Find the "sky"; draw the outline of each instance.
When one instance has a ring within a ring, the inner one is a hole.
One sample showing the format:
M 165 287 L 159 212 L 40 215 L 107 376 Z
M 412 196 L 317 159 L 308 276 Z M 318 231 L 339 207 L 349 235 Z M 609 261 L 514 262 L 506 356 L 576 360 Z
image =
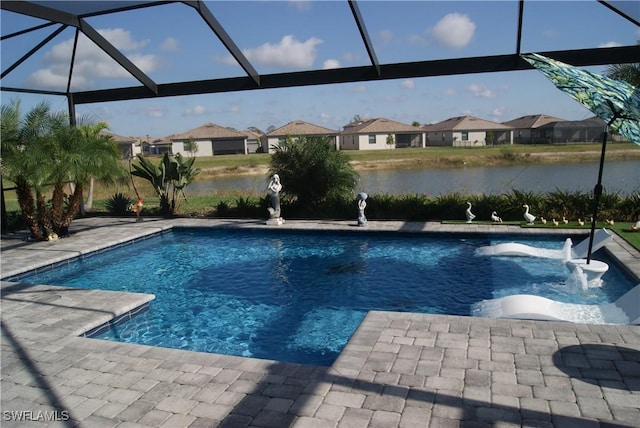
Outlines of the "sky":
M 526 115 L 545 114 L 569 120 L 581 120 L 594 115 L 555 87 L 537 70 L 489 73 L 249 91 L 78 105 L 76 113 L 107 122 L 111 131 L 117 135 L 160 138 L 177 133 L 183 133 L 207 123 L 243 130 L 253 127 L 266 131 L 298 119 L 339 131 L 355 117 L 391 119 L 408 124 L 431 124 L 453 117 L 468 115 L 497 122 L 507 121 Z M 371 65 L 347 1 L 282 1 L 209 1 L 205 2 L 259 74 L 264 74 Z M 515 53 L 518 1 L 380 1 L 360 0 L 358 4 L 380 64 Z M 168 4 L 134 11 L 88 18 L 88 22 L 158 84 L 242 76 L 247 75 L 191 7 L 181 4 Z M 640 28 L 593 0 L 555 1 L 525 0 L 521 52 L 636 45 L 640 40 Z M 75 32 L 69 27 L 2 79 L 2 87 L 35 88 L 53 91 L 65 91 Z M 73 68 L 72 90 L 89 90 L 141 85 L 87 39 L 80 38 Z M 3 71 L 53 31 L 48 28 L 3 40 L 0 53 Z M 19 97 L 23 112 L 44 99 L 55 110 L 67 110 L 66 97 L 2 91 L 2 105 Z M 43 23 L 37 19 L 1 11 L 2 36 Z M 621 6 L 639 16 L 640 2 L 622 1 Z M 593 67 L 589 70 L 604 73 L 605 67 Z

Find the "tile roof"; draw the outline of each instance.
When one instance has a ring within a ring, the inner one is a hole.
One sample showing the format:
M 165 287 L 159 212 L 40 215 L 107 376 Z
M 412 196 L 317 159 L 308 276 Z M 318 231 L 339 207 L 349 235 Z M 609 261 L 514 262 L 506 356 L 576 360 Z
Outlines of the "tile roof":
M 469 131 L 478 130 L 480 131 L 485 130 L 507 130 L 512 128 L 506 125 L 470 116 L 463 116 L 461 117 L 453 117 L 437 123 L 436 124 L 426 125 L 422 128 L 425 132 L 435 132 L 459 130 Z
M 198 127 L 180 134 L 175 134 L 165 137 L 173 141 L 177 140 L 200 139 L 209 139 L 232 138 L 246 138 L 246 134 L 211 123 L 207 123 Z
M 384 118 L 377 118 L 373 119 L 366 119 L 352 123 L 346 126 L 341 134 L 354 134 L 377 133 L 422 133 L 423 131 L 421 128 L 412 126 L 407 124 Z
M 134 142 L 138 139 L 134 137 L 126 137 L 107 131 L 102 131 L 99 133 L 110 136 L 112 137 L 113 141 L 122 143 L 123 142 Z
M 268 136 L 284 136 L 289 135 L 293 136 L 310 135 L 338 135 L 338 131 L 323 127 L 299 120 L 289 122 L 289 123 L 266 134 Z
M 542 114 L 537 115 L 529 115 L 520 117 L 506 122 L 501 122 L 505 125 L 518 129 L 524 129 L 535 128 L 554 122 L 561 122 L 565 120 L 555 117 Z
M 595 116 L 579 121 L 568 121 L 550 122 L 542 126 L 548 128 L 604 128 L 605 124 L 604 120 L 596 116 Z

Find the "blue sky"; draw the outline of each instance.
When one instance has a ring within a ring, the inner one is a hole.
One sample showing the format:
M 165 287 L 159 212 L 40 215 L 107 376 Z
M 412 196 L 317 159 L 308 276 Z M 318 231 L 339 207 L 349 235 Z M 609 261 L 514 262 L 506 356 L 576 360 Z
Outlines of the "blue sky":
M 264 130 L 299 119 L 337 130 L 356 117 L 384 117 L 406 123 L 434 123 L 454 116 L 469 115 L 500 122 L 531 114 L 547 114 L 570 120 L 584 119 L 593 115 L 547 81 L 538 71 L 479 74 L 266 90 L 80 105 L 76 113 L 92 115 L 107 122 L 114 133 L 126 136 L 163 136 L 184 132 L 208 122 L 241 130 L 254 126 Z M 208 1 L 209 8 L 260 74 L 367 65 L 369 59 L 346 1 Z M 514 1 L 363 1 L 358 4 L 380 63 L 402 62 L 515 53 L 518 2 Z M 157 83 L 241 76 L 245 73 L 191 8 L 180 3 L 92 18 L 86 20 Z M 634 45 L 640 40 L 640 29 L 595 1 L 525 1 L 522 52 Z M 74 32 L 68 28 L 2 80 L 3 87 L 35 87 L 48 90 L 65 90 Z M 71 89 L 86 90 L 140 85 L 86 39 L 80 39 Z M 2 67 L 3 71 L 53 30 L 46 29 L 2 41 Z M 24 111 L 42 99 L 48 100 L 55 110 L 67 110 L 66 98 L 1 92 L 3 104 L 20 97 Z M 41 23 L 37 20 L 2 11 L 2 36 Z M 638 16 L 639 2 L 620 2 Z M 602 66 L 591 71 L 603 72 Z

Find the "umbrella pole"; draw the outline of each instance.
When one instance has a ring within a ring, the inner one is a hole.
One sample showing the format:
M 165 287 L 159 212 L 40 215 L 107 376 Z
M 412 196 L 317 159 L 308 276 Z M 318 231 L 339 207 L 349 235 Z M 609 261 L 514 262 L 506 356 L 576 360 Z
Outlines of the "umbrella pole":
M 602 181 L 603 167 L 605 158 L 608 130 L 609 124 L 606 123 L 603 134 L 601 155 L 597 183 L 594 188 L 594 204 L 591 225 L 591 230 L 589 240 L 588 252 L 587 256 L 586 263 L 590 264 L 593 243 L 597 219 L 598 207 L 602 190 Z

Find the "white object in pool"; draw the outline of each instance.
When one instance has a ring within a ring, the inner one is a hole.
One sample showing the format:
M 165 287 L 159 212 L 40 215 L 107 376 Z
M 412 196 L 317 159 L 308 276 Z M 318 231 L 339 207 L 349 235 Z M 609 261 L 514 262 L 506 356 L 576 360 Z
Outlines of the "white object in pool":
M 592 283 L 601 280 L 602 275 L 608 271 L 609 267 L 607 263 L 592 259 L 587 265 L 587 259 L 571 259 L 566 262 L 567 267 L 572 271 L 576 269 L 580 269 L 580 272 L 585 274 L 587 279 L 587 283 Z
M 572 304 L 555 301 L 547 298 L 531 295 L 513 295 L 495 299 L 485 300 L 474 305 L 471 315 L 494 318 L 508 318 L 538 320 L 563 321 L 577 323 L 600 324 L 627 324 L 640 325 L 640 283 L 612 303 L 596 305 Z
M 565 242 L 564 246 L 561 250 L 547 249 L 516 243 L 503 243 L 490 246 L 479 247 L 476 251 L 476 255 L 485 256 L 524 256 L 544 258 L 569 260 L 574 259 L 581 259 L 586 257 L 588 253 L 589 238 L 587 238 L 575 246 L 572 246 L 572 242 L 569 237 Z M 594 233 L 594 240 L 592 246 L 592 253 L 604 246 L 608 242 L 614 238 L 605 228 L 603 228 Z

